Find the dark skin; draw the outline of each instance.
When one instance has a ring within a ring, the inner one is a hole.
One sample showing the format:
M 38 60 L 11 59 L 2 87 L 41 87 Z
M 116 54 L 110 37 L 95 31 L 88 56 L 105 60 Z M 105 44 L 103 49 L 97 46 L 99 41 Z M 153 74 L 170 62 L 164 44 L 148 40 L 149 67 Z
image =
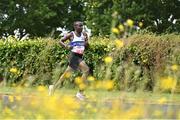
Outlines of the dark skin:
M 83 23 L 81 22 L 75 22 L 74 25 L 75 32 L 76 36 L 80 37 L 81 35 L 81 33 L 83 33 L 83 34 L 85 38 L 85 47 L 89 46 L 88 45 L 88 37 L 86 33 L 82 32 L 82 31 L 83 29 Z M 73 71 L 71 67 L 69 66 L 68 66 L 64 73 L 61 76 L 58 81 L 57 80 L 54 84 L 53 93 L 57 87 L 58 89 L 59 84 L 60 86 L 63 81 L 64 81 L 66 74 L 71 73 Z M 83 74 L 82 75 L 82 80 L 85 81 L 89 73 L 89 68 L 86 64 L 85 61 L 81 61 L 79 65 L 79 69 L 81 70 Z M 72 48 L 71 46 L 64 43 L 66 40 L 70 40 L 72 41 L 74 36 L 72 35 L 74 34 L 70 33 L 68 34 L 63 38 L 60 40 L 60 45 L 65 48 L 69 50 L 73 49 Z M 80 92 L 83 92 L 83 90 L 80 90 Z
M 59 41 L 61 42 L 59 42 L 61 46 L 69 50 L 72 48 L 70 45 L 66 45 L 64 42 L 67 40 L 68 40 L 72 41 L 73 39 L 73 35 L 74 34 L 70 33 L 68 34 Z M 75 32 L 76 36 L 80 37 L 83 29 L 83 23 L 81 22 L 75 22 L 74 25 Z M 89 46 L 88 45 L 88 37 L 86 33 L 84 31 L 83 34 L 85 38 L 85 47 Z

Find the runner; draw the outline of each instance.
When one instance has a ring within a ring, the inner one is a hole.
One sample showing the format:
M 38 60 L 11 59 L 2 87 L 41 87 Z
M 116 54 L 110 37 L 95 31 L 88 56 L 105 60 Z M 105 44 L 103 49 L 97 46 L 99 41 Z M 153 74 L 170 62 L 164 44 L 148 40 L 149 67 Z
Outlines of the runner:
M 49 86 L 49 95 L 52 95 L 57 88 L 62 85 L 62 83 L 64 80 L 66 75 L 71 73 L 72 71 L 81 70 L 82 74 L 82 80 L 85 82 L 86 79 L 89 74 L 89 68 L 83 59 L 83 54 L 85 49 L 88 45 L 88 37 L 86 33 L 82 31 L 83 29 L 83 23 L 81 21 L 77 21 L 75 22 L 74 23 L 74 31 L 71 32 L 64 37 L 60 40 L 60 45 L 66 49 L 70 50 L 69 64 L 67 68 L 63 74 L 61 76 L 58 81 L 57 81 L 52 85 Z M 85 97 L 83 91 L 85 90 L 81 89 L 77 92 L 76 97 L 81 100 L 84 100 Z M 66 39 L 67 40 L 70 40 L 70 44 L 65 44 Z

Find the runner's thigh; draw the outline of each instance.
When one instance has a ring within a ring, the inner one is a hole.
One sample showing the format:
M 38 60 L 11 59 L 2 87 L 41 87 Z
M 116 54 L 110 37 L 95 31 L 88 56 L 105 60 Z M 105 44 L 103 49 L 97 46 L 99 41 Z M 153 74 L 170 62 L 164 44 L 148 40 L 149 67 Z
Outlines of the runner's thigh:
M 80 70 L 85 72 L 89 71 L 89 68 L 85 62 L 86 61 L 81 61 L 79 65 Z

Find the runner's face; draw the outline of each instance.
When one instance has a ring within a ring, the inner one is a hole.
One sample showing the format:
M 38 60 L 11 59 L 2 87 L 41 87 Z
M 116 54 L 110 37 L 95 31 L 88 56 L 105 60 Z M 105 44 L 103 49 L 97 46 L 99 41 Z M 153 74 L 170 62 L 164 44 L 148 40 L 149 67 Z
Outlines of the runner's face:
M 83 23 L 81 22 L 77 22 L 75 25 L 75 30 L 80 33 L 81 31 L 82 33 L 83 27 Z

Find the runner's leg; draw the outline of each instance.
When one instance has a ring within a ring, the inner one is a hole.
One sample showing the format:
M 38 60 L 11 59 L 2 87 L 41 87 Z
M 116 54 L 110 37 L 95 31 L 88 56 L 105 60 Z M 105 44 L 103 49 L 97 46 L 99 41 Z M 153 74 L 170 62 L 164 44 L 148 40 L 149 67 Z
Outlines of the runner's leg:
M 64 81 L 67 76 L 70 76 L 67 74 L 72 74 L 70 73 L 74 70 L 69 66 L 68 66 L 64 73 L 60 76 L 59 80 L 57 81 L 53 84 L 52 88 L 49 89 L 51 89 L 50 94 L 53 94 L 57 88 L 61 86 L 63 81 Z
M 85 84 L 87 78 L 89 74 L 89 68 L 85 62 L 83 61 L 81 61 L 79 65 L 79 69 L 81 70 L 83 74 L 82 75 L 82 79 Z M 80 100 L 84 100 L 85 98 L 83 91 L 84 93 L 84 89 L 80 88 L 79 91 L 78 93 L 77 91 L 76 97 Z
M 89 68 L 85 62 L 86 61 L 81 61 L 79 65 L 79 67 L 83 74 L 82 75 L 82 79 L 84 83 L 85 83 L 89 74 Z M 80 92 L 82 92 L 84 91 L 80 89 Z

